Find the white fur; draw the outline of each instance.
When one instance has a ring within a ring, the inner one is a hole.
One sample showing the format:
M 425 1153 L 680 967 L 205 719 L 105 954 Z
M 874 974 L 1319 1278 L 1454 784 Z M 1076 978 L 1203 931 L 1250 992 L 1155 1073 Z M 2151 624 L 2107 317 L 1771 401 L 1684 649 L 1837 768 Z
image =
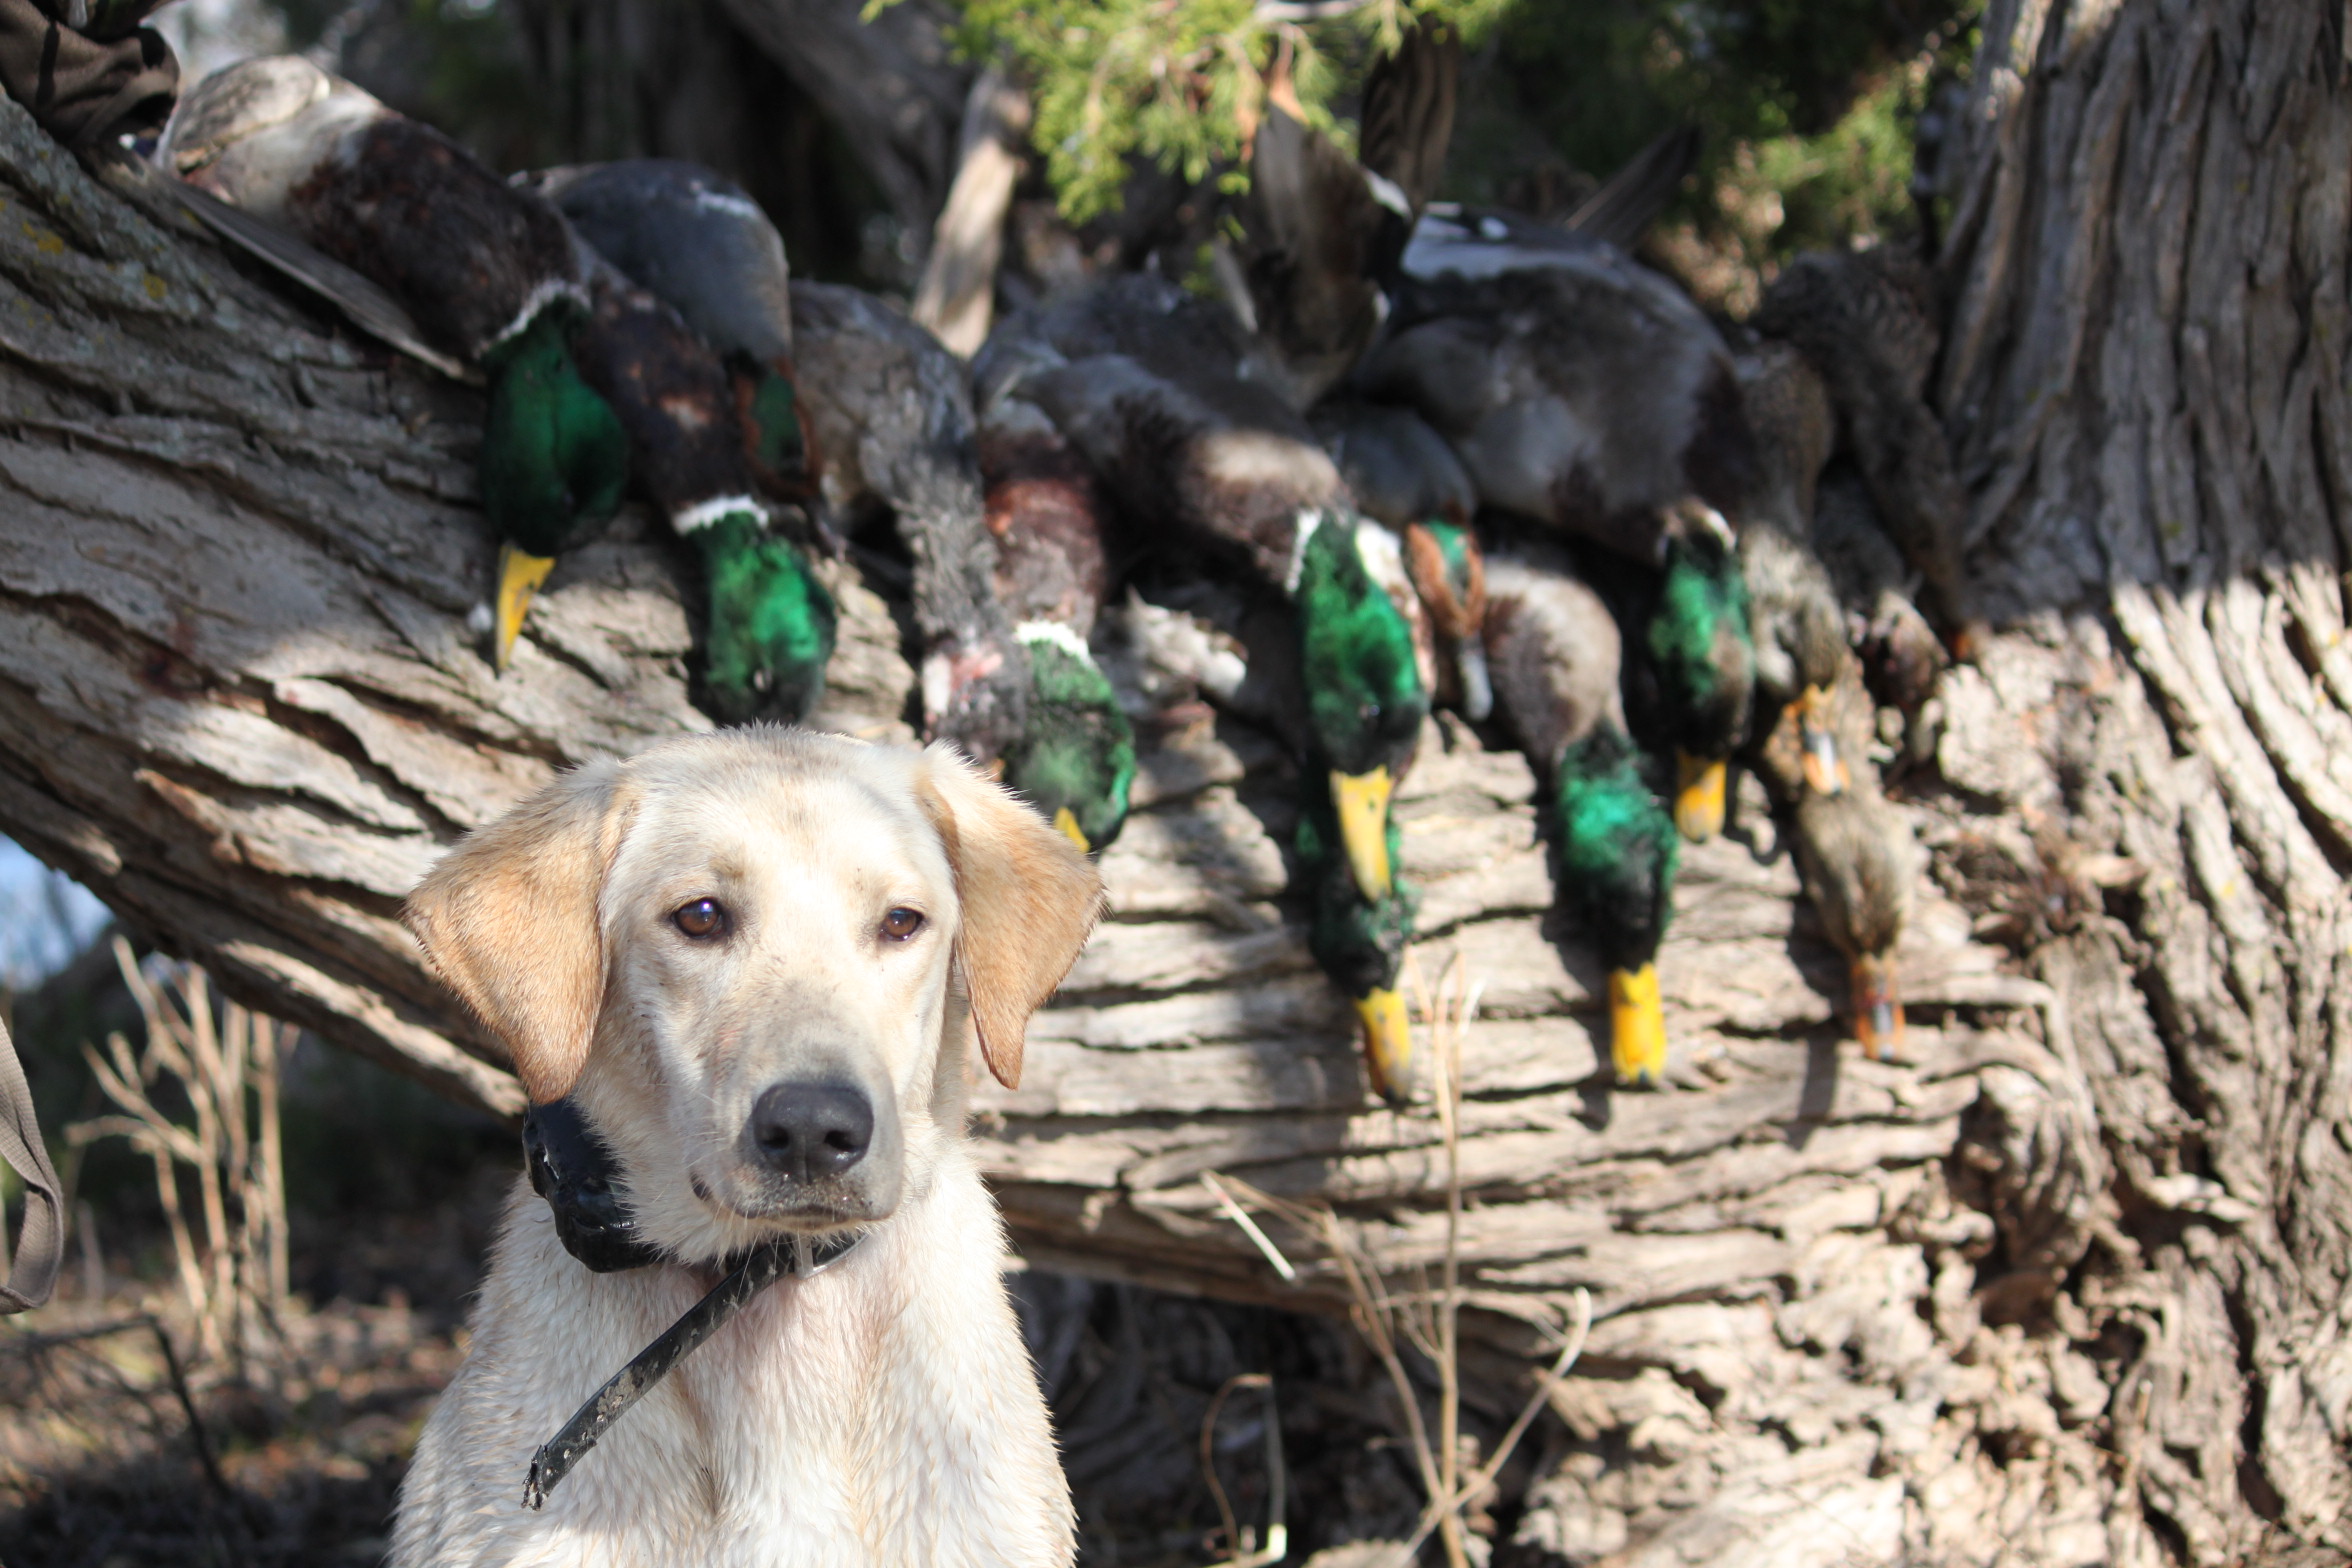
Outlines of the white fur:
M 812 1073 L 861 1082 L 876 1107 L 871 1220 L 858 1247 L 819 1276 L 772 1286 L 627 1413 L 534 1514 L 520 1505 L 529 1459 L 587 1397 L 716 1283 L 715 1262 L 595 1275 L 564 1252 L 544 1203 L 518 1181 L 473 1319 L 471 1352 L 428 1422 L 402 1493 L 391 1562 L 398 1568 L 605 1564 L 620 1568 L 1065 1568 L 1074 1555 L 1070 1506 L 1043 1403 L 1001 1276 L 1003 1231 L 963 1136 L 974 1033 L 950 960 L 962 919 L 955 875 L 902 754 L 834 746 L 803 767 L 632 762 L 633 805 L 597 903 L 607 966 L 602 1014 L 574 1098 L 613 1149 L 642 1230 L 676 1255 L 713 1260 L 779 1231 L 741 1130 L 763 1086 Z M 725 942 L 684 941 L 667 912 L 709 895 L 730 911 Z M 881 910 L 919 908 L 928 923 L 905 944 L 876 939 Z

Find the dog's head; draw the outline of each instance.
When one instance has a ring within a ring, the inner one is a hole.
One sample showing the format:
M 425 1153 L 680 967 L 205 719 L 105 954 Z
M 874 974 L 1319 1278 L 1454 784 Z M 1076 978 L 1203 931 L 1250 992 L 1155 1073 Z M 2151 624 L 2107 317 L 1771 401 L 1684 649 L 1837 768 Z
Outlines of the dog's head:
M 411 897 L 406 915 L 436 970 L 506 1046 L 535 1106 L 570 1100 L 612 1152 L 641 1236 L 684 1261 L 718 1257 L 785 1231 L 819 1231 L 880 1221 L 924 1181 L 964 1118 L 968 1041 L 1002 1083 L 1018 1083 L 1027 1019 L 1073 964 L 1102 902 L 1096 871 L 1062 834 L 944 748 L 899 751 L 812 732 L 761 728 L 668 742 L 625 762 L 591 764 L 557 781 L 451 850 Z

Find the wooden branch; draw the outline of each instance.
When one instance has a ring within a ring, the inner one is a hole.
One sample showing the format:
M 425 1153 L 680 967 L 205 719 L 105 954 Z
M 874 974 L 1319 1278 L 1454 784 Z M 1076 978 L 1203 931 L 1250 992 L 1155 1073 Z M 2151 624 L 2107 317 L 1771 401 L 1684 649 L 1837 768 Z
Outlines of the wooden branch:
M 957 356 L 969 360 L 986 341 L 992 317 L 995 281 L 1002 250 L 1005 224 L 1020 171 L 1031 111 L 1027 96 L 998 72 L 990 69 L 975 80 L 965 111 L 955 180 L 937 224 L 911 313 L 915 322 L 929 330 Z

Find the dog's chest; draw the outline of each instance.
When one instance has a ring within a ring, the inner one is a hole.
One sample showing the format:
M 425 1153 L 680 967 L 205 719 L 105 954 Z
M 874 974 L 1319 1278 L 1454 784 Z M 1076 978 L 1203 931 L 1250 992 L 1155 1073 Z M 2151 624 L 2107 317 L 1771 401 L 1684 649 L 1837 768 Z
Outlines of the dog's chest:
M 1006 1417 L 1002 1392 L 973 1370 L 1002 1356 L 943 1356 L 956 1337 L 939 1300 L 895 1298 L 845 1265 L 840 1275 L 781 1284 L 752 1304 L 635 1407 L 566 1483 L 579 1510 L 641 1543 L 643 1560 L 699 1568 L 773 1568 L 998 1560 L 1008 1496 L 989 1486 Z

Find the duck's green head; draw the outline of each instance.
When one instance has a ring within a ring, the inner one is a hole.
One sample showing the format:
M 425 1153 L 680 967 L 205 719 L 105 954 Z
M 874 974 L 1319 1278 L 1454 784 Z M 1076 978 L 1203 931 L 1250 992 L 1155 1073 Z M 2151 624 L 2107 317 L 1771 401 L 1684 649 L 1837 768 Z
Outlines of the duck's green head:
M 1563 888 L 1597 941 L 1609 970 L 1613 1057 L 1621 1083 L 1663 1079 L 1666 1044 L 1654 959 L 1671 915 L 1671 892 L 1680 850 L 1676 828 L 1643 777 L 1635 748 L 1615 725 L 1603 725 L 1567 748 L 1557 767 L 1554 792 Z
M 1493 697 L 1481 634 L 1487 606 L 1483 555 L 1474 532 L 1464 524 L 1432 518 L 1407 528 L 1405 552 L 1409 574 L 1447 657 L 1454 688 L 1450 697 L 1464 717 L 1478 723 L 1492 713 Z
M 482 366 L 490 379 L 489 402 L 479 460 L 479 477 L 485 512 L 501 547 L 494 662 L 503 671 L 529 604 L 559 553 L 579 543 L 617 509 L 628 474 L 627 436 L 610 405 L 584 381 L 573 359 L 570 337 L 582 318 L 578 304 L 560 299 L 539 310 L 526 325 L 483 355 Z
M 1720 831 L 1725 815 L 1726 761 L 1743 737 L 1753 691 L 1754 651 L 1749 627 L 1747 587 L 1727 527 L 1710 511 L 1704 520 L 1668 532 L 1662 588 L 1647 631 L 1646 648 L 1680 758 L 1675 820 L 1685 836 L 1699 842 Z
M 744 434 L 746 452 L 762 485 L 781 495 L 801 500 L 815 491 L 815 473 L 795 385 L 788 367 L 737 355 L 730 361 L 729 370 Z
M 735 497 L 689 509 L 672 519 L 679 532 L 696 546 L 705 564 L 710 604 L 694 701 L 721 723 L 738 724 L 766 718 L 796 723 L 816 707 L 837 631 L 835 604 L 804 554 L 794 543 L 769 531 L 764 510 L 747 498 Z
M 1030 657 L 1032 684 L 1025 730 L 1007 753 L 1004 782 L 1027 798 L 1082 850 L 1098 854 L 1117 838 L 1127 814 L 1136 761 L 1132 730 L 1112 688 L 1075 632 L 1059 622 L 1032 621 L 1015 628 Z
M 1321 510 L 1302 516 L 1292 584 L 1301 640 L 1301 673 L 1315 746 L 1326 769 L 1348 859 L 1363 897 L 1376 902 L 1389 896 L 1394 882 L 1387 830 L 1389 794 L 1411 758 L 1430 701 L 1416 659 L 1412 630 L 1390 591 L 1410 592 L 1393 537 L 1377 527 L 1342 514 Z
M 1308 944 L 1319 965 L 1350 998 L 1358 1017 L 1360 1039 L 1374 1089 L 1392 1103 L 1403 1104 L 1413 1088 L 1414 1046 L 1398 981 L 1404 950 L 1412 934 L 1415 900 L 1412 888 L 1398 878 L 1385 898 L 1367 901 L 1360 892 L 1333 802 L 1323 791 L 1307 789 L 1295 838 L 1302 879 L 1312 899 Z M 1396 825 L 1383 823 L 1386 855 L 1393 864 L 1400 851 Z

